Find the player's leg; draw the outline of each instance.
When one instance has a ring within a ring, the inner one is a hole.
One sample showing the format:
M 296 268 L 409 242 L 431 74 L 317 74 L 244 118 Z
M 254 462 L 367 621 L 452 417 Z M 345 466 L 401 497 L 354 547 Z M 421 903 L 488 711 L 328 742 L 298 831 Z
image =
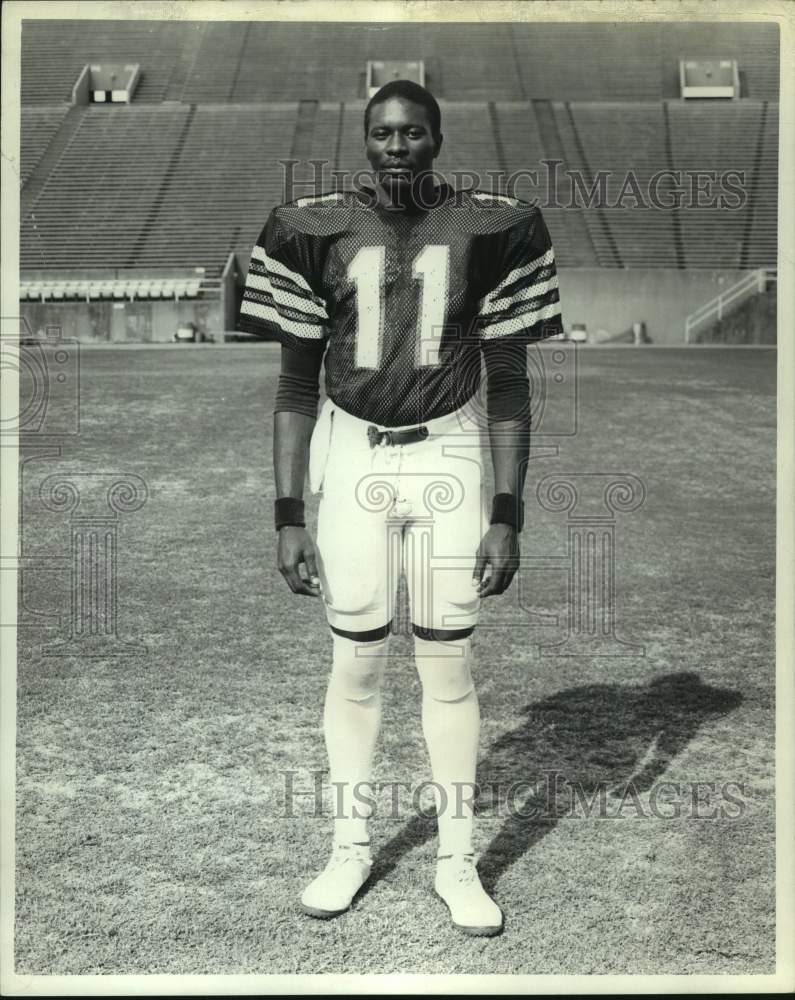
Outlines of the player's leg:
M 332 855 L 324 871 L 307 886 L 301 897 L 302 908 L 310 915 L 323 918 L 333 917 L 345 911 L 370 874 L 372 863 L 367 822 L 372 810 L 372 762 L 381 719 L 381 683 L 386 660 L 388 637 L 370 641 L 359 641 L 333 632 L 333 662 L 324 704 L 323 729 L 329 764 L 329 777 L 334 796 L 334 831 Z
M 372 786 L 372 763 L 381 720 L 381 686 L 387 654 L 388 636 L 368 642 L 333 633 L 333 661 L 324 704 L 323 721 L 324 736 L 329 762 L 330 780 L 334 795 L 334 840 L 343 843 L 368 843 L 369 838 L 367 821 L 371 814 Z
M 389 576 L 389 536 L 384 510 L 372 510 L 357 502 L 357 485 L 371 472 L 371 456 L 339 438 L 332 448 L 319 514 L 317 540 L 318 566 L 333 644 L 332 666 L 324 702 L 323 727 L 334 799 L 334 844 L 331 859 L 324 872 L 307 887 L 301 899 L 305 911 L 324 918 L 345 911 L 370 872 L 371 861 L 367 820 L 371 812 L 373 758 L 381 719 L 381 684 L 387 657 L 392 597 L 398 582 Z
M 434 516 L 431 525 L 420 519 L 407 527 L 405 558 L 412 610 L 416 664 L 423 690 L 422 723 L 436 789 L 439 837 L 435 890 L 448 905 L 455 925 L 469 934 L 486 935 L 498 933 L 502 927 L 502 912 L 481 886 L 476 870 L 472 843 L 477 756 L 480 731 L 480 713 L 472 670 L 472 639 L 480 604 L 471 580 L 475 554 L 485 526 L 485 514 L 482 501 L 480 465 L 466 458 L 452 460 L 438 448 L 429 450 L 421 459 L 452 485 L 449 503 L 441 509 L 422 512 Z M 426 487 L 422 490 L 426 504 L 434 492 Z
M 422 726 L 431 766 L 437 803 L 439 854 L 472 853 L 473 806 L 480 727 L 479 706 L 471 669 L 472 651 L 472 635 L 453 638 L 458 633 L 450 632 L 450 638 L 431 638 L 432 633 L 417 633 L 415 626 L 414 644 L 416 664 L 422 687 Z

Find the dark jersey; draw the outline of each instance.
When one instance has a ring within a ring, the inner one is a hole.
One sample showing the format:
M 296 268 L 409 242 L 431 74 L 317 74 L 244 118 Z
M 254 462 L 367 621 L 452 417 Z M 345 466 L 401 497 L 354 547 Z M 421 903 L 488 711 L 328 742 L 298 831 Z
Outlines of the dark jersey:
M 483 344 L 504 339 L 532 342 L 561 331 L 558 283 L 552 244 L 539 209 L 514 199 L 477 192 L 455 192 L 445 185 L 437 190 L 436 207 L 420 212 L 394 212 L 375 205 L 371 192 L 343 193 L 301 199 L 274 209 L 253 250 L 241 310 L 240 327 L 253 333 L 276 338 L 292 349 L 324 353 L 326 393 L 333 402 L 354 415 L 389 427 L 414 424 L 449 413 L 464 404 L 479 388 Z

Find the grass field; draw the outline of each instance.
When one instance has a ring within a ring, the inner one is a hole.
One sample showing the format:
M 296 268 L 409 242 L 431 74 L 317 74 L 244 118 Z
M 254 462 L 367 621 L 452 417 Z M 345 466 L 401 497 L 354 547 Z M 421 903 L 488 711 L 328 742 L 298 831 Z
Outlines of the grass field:
M 394 818 L 385 799 L 371 827 L 378 857 L 369 888 L 345 916 L 325 924 L 300 914 L 299 892 L 326 860 L 331 822 L 303 795 L 286 816 L 284 771 L 294 771 L 295 789 L 312 791 L 313 774 L 326 766 L 319 719 L 331 648 L 320 603 L 292 595 L 275 569 L 271 435 L 277 353 L 270 346 L 83 351 L 81 380 L 82 432 L 53 457 L 23 451 L 23 555 L 69 557 L 69 517 L 44 510 L 37 491 L 45 475 L 91 471 L 138 474 L 149 487 L 145 507 L 120 518 L 118 532 L 119 633 L 147 644 L 147 655 L 105 658 L 43 656 L 54 630 L 23 628 L 19 645 L 16 971 L 23 973 L 772 973 L 774 969 L 774 796 L 775 350 L 586 349 L 579 352 L 578 434 L 556 440 L 560 454 L 534 460 L 528 482 L 523 555 L 541 558 L 567 552 L 567 516 L 542 510 L 534 499 L 536 482 L 552 472 L 631 473 L 646 486 L 641 509 L 615 518 L 618 637 L 643 645 L 645 656 L 559 657 L 537 647 L 565 637 L 566 577 L 560 570 L 525 568 L 511 591 L 486 603 L 475 643 L 482 717 L 481 782 L 537 782 L 551 769 L 585 789 L 632 785 L 637 799 L 598 818 L 573 814 L 522 819 L 485 802 L 475 832 L 482 876 L 507 915 L 505 933 L 487 941 L 460 937 L 430 889 L 435 855 L 434 822 L 416 817 L 408 800 Z M 430 777 L 420 727 L 420 692 L 405 636 L 396 635 L 386 684 L 383 731 L 376 765 L 380 781 L 416 782 Z M 21 595 L 27 609 L 69 615 L 69 574 L 62 570 L 29 572 Z M 690 800 L 694 782 L 712 784 L 698 819 Z M 665 800 L 666 816 L 652 816 L 651 803 Z

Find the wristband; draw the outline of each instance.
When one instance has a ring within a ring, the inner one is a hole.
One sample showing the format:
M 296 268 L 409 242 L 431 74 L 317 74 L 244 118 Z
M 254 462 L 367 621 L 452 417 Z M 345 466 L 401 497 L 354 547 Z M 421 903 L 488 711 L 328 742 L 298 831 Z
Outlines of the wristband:
M 524 519 L 524 503 L 521 497 L 508 493 L 498 493 L 493 498 L 490 524 L 504 523 L 514 527 L 518 533 L 522 531 Z
M 275 498 L 274 505 L 275 527 L 277 531 L 284 526 L 294 526 L 305 527 L 305 521 L 304 500 L 290 497 Z

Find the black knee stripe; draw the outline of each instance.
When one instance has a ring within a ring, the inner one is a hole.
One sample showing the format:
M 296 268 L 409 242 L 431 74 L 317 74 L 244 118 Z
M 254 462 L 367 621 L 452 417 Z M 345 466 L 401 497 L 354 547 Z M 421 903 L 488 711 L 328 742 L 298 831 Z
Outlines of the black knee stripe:
M 471 635 L 474 631 L 474 626 L 462 629 L 453 630 L 437 629 L 429 629 L 413 624 L 412 626 L 414 635 L 421 639 L 428 641 L 452 641 L 465 638 Z
M 381 641 L 386 638 L 389 633 L 392 624 L 391 621 L 384 626 L 366 631 L 358 632 L 341 629 L 333 625 L 330 625 L 331 630 L 336 634 L 353 641 L 365 643 L 372 642 Z

